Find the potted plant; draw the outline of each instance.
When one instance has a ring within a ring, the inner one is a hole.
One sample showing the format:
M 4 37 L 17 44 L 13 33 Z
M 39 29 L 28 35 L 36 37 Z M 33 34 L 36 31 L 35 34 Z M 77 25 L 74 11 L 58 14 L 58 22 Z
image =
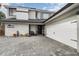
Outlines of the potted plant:
M 16 37 L 17 36 L 14 32 L 13 36 Z

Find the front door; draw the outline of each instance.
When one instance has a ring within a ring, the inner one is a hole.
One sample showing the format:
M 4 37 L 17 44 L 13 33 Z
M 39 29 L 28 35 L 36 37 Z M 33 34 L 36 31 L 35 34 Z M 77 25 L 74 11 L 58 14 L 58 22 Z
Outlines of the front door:
M 44 35 L 44 25 L 38 25 L 37 28 L 37 34 L 40 35 Z

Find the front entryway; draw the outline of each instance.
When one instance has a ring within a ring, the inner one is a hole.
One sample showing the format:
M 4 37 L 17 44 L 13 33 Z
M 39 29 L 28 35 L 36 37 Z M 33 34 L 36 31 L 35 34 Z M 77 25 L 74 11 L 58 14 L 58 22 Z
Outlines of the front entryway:
M 37 32 L 38 34 L 42 34 L 42 27 L 43 26 L 39 25 L 37 27 Z
M 44 35 L 44 25 L 30 25 L 29 28 L 29 34 L 32 35 Z
M 44 35 L 44 25 L 38 25 L 37 28 L 37 34 L 40 35 Z

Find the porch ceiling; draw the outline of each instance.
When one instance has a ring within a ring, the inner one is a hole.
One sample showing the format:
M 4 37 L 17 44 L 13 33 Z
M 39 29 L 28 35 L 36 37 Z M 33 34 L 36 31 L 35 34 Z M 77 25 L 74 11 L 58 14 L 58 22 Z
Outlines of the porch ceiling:
M 2 19 L 1 22 L 4 23 L 21 23 L 32 24 L 36 24 L 43 25 L 45 23 L 42 23 L 46 20 L 40 19 L 31 19 L 27 20 L 19 19 Z

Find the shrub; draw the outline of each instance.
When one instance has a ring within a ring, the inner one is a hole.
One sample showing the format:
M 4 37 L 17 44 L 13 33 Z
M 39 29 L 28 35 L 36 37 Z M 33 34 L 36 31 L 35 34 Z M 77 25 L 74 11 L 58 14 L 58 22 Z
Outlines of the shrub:
M 5 18 L 5 14 L 2 12 L 0 12 L 0 19 L 4 19 Z

